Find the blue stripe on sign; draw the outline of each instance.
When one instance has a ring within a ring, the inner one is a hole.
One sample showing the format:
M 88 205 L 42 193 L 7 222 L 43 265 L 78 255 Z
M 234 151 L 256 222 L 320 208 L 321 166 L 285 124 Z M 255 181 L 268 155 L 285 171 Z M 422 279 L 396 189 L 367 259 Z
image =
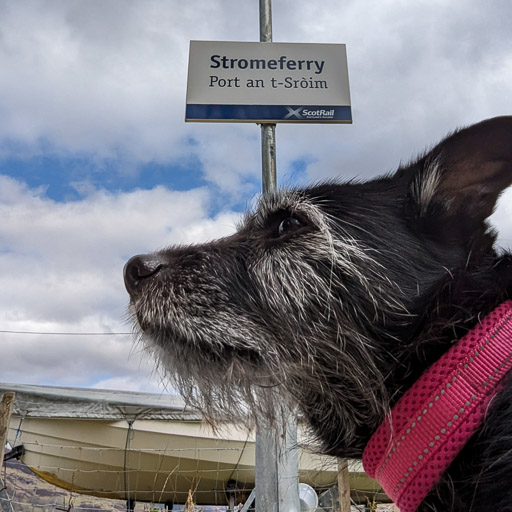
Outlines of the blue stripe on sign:
M 280 105 L 232 105 L 198 104 L 188 104 L 186 107 L 186 120 L 194 121 L 195 120 L 226 121 L 230 120 L 237 121 L 273 121 L 277 122 L 281 121 L 296 122 L 352 122 L 351 110 L 351 106 L 310 106 L 292 105 L 288 106 Z

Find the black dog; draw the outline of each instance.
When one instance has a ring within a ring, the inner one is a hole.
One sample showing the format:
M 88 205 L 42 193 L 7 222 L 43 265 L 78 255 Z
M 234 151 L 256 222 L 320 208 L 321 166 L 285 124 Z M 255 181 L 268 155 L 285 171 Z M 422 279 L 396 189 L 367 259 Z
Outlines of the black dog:
M 512 510 L 512 381 L 507 374 L 510 349 L 485 381 L 453 374 L 453 383 L 468 380 L 471 389 L 445 426 L 434 432 L 424 451 L 407 462 L 394 455 L 429 419 L 438 420 L 454 385 L 442 381 L 426 398 L 424 411 L 411 410 L 411 418 L 401 417 L 410 397 L 399 400 L 435 362 L 444 368 L 444 358 L 474 326 L 491 324 L 479 349 L 473 341 L 460 366 L 465 368 L 494 347 L 491 338 L 507 330 L 509 302 L 501 319 L 484 320 L 496 307 L 512 297 L 512 254 L 496 254 L 494 233 L 486 223 L 501 192 L 512 183 L 512 116 L 488 120 L 454 133 L 411 165 L 400 167 L 396 173 L 366 182 L 328 183 L 263 198 L 255 212 L 248 215 L 236 234 L 215 242 L 191 247 L 177 247 L 130 259 L 125 268 L 125 282 L 142 339 L 152 348 L 183 394 L 210 416 L 217 414 L 276 418 L 276 388 L 282 399 L 298 405 L 321 442 L 324 453 L 344 457 L 361 457 L 366 447 L 378 446 L 377 433 L 384 431 L 385 451 L 379 455 L 369 447 L 364 458 L 376 462 L 389 493 L 407 510 L 483 512 Z M 464 430 L 461 446 L 448 458 L 451 429 Z M 432 453 L 437 472 L 424 464 Z

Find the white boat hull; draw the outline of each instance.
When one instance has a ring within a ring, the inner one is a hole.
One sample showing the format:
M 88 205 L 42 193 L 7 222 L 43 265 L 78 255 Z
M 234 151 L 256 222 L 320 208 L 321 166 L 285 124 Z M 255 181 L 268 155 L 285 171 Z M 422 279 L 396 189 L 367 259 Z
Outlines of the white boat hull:
M 254 486 L 254 437 L 245 430 L 228 427 L 215 432 L 199 421 L 136 420 L 130 428 L 127 421 L 41 418 L 22 418 L 14 416 L 11 421 L 9 438 L 24 446 L 23 462 L 46 481 L 76 492 L 102 497 L 164 503 L 185 503 L 190 489 L 197 504 L 227 504 L 226 485 L 229 480 L 236 480 L 238 488 L 236 499 L 242 501 Z M 335 458 L 321 457 L 301 450 L 299 468 L 299 480 L 317 489 L 326 489 L 337 482 L 337 464 Z M 352 485 L 373 492 L 378 489 L 365 477 L 359 464 L 355 463 L 351 472 Z
M 0 391 L 15 391 L 15 399 L 8 440 L 12 447 L 23 445 L 24 451 L 21 460 L 37 474 L 47 481 L 69 490 L 101 497 L 161 503 L 184 503 L 192 490 L 194 501 L 200 504 L 227 505 L 226 487 L 236 481 L 235 502 L 241 502 L 254 486 L 255 476 L 255 437 L 245 429 L 227 425 L 214 431 L 201 421 L 200 413 L 187 408 L 179 396 L 78 388 L 69 388 L 0 383 Z M 301 451 L 299 457 L 299 480 L 319 491 L 336 483 L 338 470 L 337 460 Z M 354 462 L 349 469 L 352 489 L 362 490 L 365 495 L 371 495 L 378 489 L 375 483 L 365 476 L 360 463 Z

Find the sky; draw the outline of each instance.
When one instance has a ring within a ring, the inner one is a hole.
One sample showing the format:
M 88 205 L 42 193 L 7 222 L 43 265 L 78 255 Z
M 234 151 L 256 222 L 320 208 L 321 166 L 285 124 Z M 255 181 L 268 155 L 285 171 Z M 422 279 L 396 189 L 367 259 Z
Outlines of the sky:
M 132 339 L 127 314 L 128 298 L 122 280 L 122 268 L 128 257 L 174 244 L 201 242 L 230 234 L 244 210 L 254 204 L 261 187 L 260 128 L 254 124 L 184 123 L 189 40 L 259 41 L 258 0 L 0 0 L 0 382 L 104 388 L 154 392 L 166 390 L 150 359 Z M 397 168 L 456 128 L 498 115 L 512 114 L 512 3 L 507 0 L 484 2 L 472 0 L 273 0 L 273 36 L 275 42 L 346 43 L 353 116 L 353 125 L 279 125 L 276 129 L 278 186 L 293 186 L 335 177 L 366 179 Z M 500 246 L 512 246 L 512 193 L 504 193 L 492 220 L 500 233 Z

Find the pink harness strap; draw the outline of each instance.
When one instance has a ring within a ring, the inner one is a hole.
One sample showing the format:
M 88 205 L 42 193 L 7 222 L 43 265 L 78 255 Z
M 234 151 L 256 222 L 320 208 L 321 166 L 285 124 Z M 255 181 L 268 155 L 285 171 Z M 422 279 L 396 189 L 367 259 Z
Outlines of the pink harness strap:
M 488 404 L 495 392 L 500 380 L 512 366 L 512 301 L 508 300 L 495 309 L 479 324 L 428 369 L 402 397 L 392 409 L 388 418 L 381 424 L 368 443 L 363 454 L 363 463 L 366 473 L 379 482 L 389 497 L 395 502 L 402 512 L 414 512 L 465 444 L 483 422 Z

